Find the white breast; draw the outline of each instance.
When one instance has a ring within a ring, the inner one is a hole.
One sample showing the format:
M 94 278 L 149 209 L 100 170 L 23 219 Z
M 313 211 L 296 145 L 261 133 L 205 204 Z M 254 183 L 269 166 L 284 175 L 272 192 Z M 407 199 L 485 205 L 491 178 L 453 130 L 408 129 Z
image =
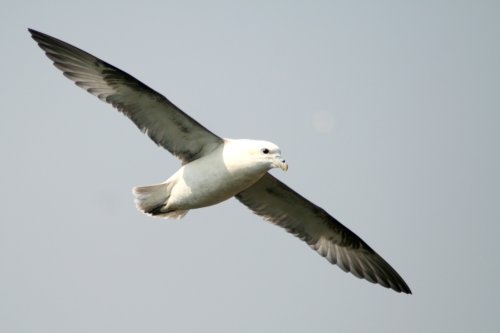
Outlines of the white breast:
M 167 181 L 173 184 L 168 204 L 168 208 L 182 210 L 197 208 L 213 205 L 226 200 L 247 188 L 258 180 L 264 175 L 268 168 L 251 162 L 253 158 L 233 145 L 228 144 L 215 151 L 208 155 L 187 164 L 182 167 Z

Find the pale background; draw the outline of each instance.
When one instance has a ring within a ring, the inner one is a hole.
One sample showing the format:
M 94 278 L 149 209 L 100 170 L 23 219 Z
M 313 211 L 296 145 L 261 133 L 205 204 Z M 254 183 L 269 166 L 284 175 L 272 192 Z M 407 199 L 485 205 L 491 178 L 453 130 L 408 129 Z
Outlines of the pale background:
M 121 1 L 50 2 L 34 1 L 3 2 L 0 14 L 1 65 L 0 134 L 0 332 L 500 332 L 500 147 L 500 3 L 496 1 Z M 235 200 L 190 213 L 181 221 L 155 220 L 136 212 L 130 188 L 163 181 L 179 167 L 179 162 L 140 133 L 127 118 L 72 84 L 55 69 L 27 33 L 28 26 L 55 36 L 90 52 L 127 71 L 160 92 L 212 131 L 224 137 L 266 139 L 279 144 L 290 166 L 288 174 L 275 169 L 272 173 L 335 216 L 369 243 L 400 272 L 415 293 L 409 297 L 347 275 L 283 230 L 264 222 Z

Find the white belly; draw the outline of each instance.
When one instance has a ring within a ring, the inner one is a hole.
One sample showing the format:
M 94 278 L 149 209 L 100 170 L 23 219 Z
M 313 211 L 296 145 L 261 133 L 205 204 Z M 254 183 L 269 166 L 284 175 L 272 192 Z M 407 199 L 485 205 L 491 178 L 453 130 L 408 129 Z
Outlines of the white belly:
M 243 165 L 234 166 L 230 164 L 228 167 L 227 161 L 223 161 L 222 155 L 215 154 L 201 158 L 185 165 L 174 174 L 167 182 L 173 184 L 167 204 L 167 209 L 178 210 L 185 210 L 213 205 L 228 199 L 252 185 L 262 177 L 267 170 L 260 168 L 254 168 Z

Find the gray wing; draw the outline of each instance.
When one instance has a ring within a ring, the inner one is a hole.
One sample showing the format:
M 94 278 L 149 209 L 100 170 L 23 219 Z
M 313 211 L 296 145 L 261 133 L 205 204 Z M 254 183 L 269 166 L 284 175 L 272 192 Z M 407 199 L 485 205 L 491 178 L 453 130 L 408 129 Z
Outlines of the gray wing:
M 236 195 L 236 198 L 253 211 L 267 220 L 283 228 L 303 240 L 330 262 L 337 265 L 346 272 L 350 272 L 356 276 L 392 289 L 398 292 L 411 293 L 409 287 L 395 270 L 360 238 L 321 208 L 310 202 L 268 173 L 256 183 L 249 188 Z
M 140 130 L 146 133 L 154 142 L 163 147 L 179 158 L 185 163 L 196 159 L 215 149 L 219 144 L 223 143 L 222 139 L 205 128 L 178 108 L 166 98 L 125 72 L 105 62 L 82 50 L 62 41 L 45 34 L 29 29 L 32 37 L 45 52 L 48 57 L 53 61 L 55 66 L 63 72 L 65 76 L 72 80 L 80 87 L 102 100 L 111 104 L 133 121 Z

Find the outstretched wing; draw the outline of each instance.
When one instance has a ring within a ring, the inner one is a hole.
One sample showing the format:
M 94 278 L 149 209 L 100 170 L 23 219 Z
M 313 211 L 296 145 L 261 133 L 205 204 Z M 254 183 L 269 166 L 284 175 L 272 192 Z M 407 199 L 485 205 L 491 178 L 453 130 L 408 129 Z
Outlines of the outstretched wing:
M 218 145 L 223 143 L 222 139 L 208 130 L 178 108 L 166 98 L 125 72 L 76 47 L 45 34 L 29 29 L 32 37 L 45 52 L 48 57 L 53 61 L 55 66 L 80 87 L 102 100 L 111 104 L 135 123 L 139 129 L 147 134 L 154 142 L 163 147 L 186 163 L 196 159 L 214 150 Z
M 235 197 L 257 214 L 269 221 L 284 228 L 289 232 L 303 240 L 330 262 L 337 265 L 346 272 L 350 272 L 356 276 L 392 289 L 398 292 L 411 293 L 409 287 L 395 270 L 360 238 L 321 208 L 315 205 L 288 187 L 270 174 L 266 174 L 256 183 L 249 188 L 236 195 Z

